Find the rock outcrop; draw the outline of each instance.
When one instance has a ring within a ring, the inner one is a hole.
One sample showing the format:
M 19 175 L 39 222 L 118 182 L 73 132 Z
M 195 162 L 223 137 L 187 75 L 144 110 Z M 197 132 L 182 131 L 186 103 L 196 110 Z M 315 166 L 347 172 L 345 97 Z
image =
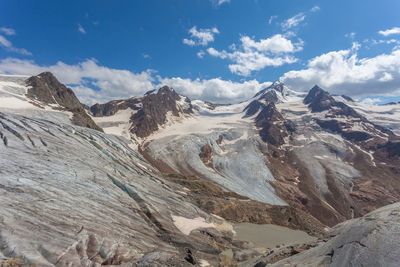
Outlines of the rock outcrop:
M 189 98 L 184 99 L 184 104 L 187 105 L 182 107 L 176 104 L 182 97 L 177 94 L 173 89 L 167 86 L 164 86 L 157 91 L 159 92 L 146 95 L 141 99 L 142 106 L 140 110 L 129 119 L 132 121 L 131 132 L 137 136 L 143 138 L 158 130 L 160 125 L 166 124 L 168 113 L 178 118 L 182 113 L 187 114 L 193 113 Z
M 107 116 L 111 116 L 118 112 L 120 110 L 124 110 L 129 108 L 133 110 L 139 110 L 141 106 L 140 101 L 140 99 L 136 98 L 129 98 L 131 99 L 119 100 L 115 100 L 108 102 L 104 104 L 96 104 L 90 107 L 90 112 L 91 112 L 93 116 L 98 117 Z
M 380 208 L 366 215 L 361 218 L 348 221 L 334 227 L 328 234 L 334 237 L 327 242 L 309 250 L 270 265 L 265 262 L 258 262 L 256 266 L 336 266 L 340 267 L 353 266 L 381 266 L 394 267 L 398 266 L 400 257 L 400 202 Z
M 270 102 L 267 106 L 262 109 L 255 119 L 255 125 L 261 129 L 259 133 L 263 141 L 271 144 L 275 146 L 283 145 L 284 141 L 284 138 L 288 136 L 289 134 L 287 125 L 289 125 L 284 119 L 280 113 L 276 108 L 274 103 Z
M 85 106 L 80 102 L 71 89 L 60 83 L 52 73 L 48 72 L 44 72 L 36 76 L 33 76 L 27 79 L 26 83 L 29 87 L 27 95 L 31 99 L 39 101 L 46 105 L 53 105 L 54 108 L 67 111 L 72 112 L 73 116 L 71 120 L 76 125 L 102 131 L 86 112 Z
M 178 95 L 171 87 L 165 86 L 159 89 L 147 92 L 143 97 L 133 97 L 128 99 L 111 101 L 104 104 L 96 104 L 90 107 L 90 111 L 94 117 L 105 117 L 115 115 L 118 111 L 131 110 L 132 114 L 129 119 L 129 131 L 134 137 L 143 138 L 148 136 L 152 133 L 156 131 L 162 126 L 167 123 L 169 119 L 178 118 L 193 113 L 191 102 L 189 98 Z

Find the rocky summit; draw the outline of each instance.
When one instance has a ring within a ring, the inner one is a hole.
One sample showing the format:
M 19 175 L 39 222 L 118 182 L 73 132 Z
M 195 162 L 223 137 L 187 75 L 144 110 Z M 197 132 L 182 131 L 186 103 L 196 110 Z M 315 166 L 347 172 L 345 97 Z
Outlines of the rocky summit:
M 31 77 L 0 74 L 0 131 L 0 266 L 7 266 L 226 266 L 397 266 L 400 259 L 400 109 L 398 104 L 376 105 L 375 110 L 346 96 L 333 95 L 316 85 L 306 93 L 276 81 L 246 101 L 236 104 L 224 105 L 189 99 L 168 86 L 163 86 L 139 96 L 86 106 L 81 103 L 70 88 L 60 83 L 53 74 L 46 72 Z

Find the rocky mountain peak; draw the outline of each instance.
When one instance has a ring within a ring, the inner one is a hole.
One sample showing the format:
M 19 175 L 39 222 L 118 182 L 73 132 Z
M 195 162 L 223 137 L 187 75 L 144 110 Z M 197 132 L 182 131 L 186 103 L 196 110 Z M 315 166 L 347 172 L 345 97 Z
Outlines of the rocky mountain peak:
M 131 127 L 131 133 L 132 133 L 139 137 L 145 137 L 149 135 L 153 132 L 159 129 L 159 126 L 165 124 L 168 120 L 167 116 L 169 112 L 173 116 L 178 117 L 184 114 L 189 114 L 193 112 L 191 103 L 189 99 L 179 95 L 171 87 L 163 86 L 155 93 L 148 94 L 141 98 L 141 102 L 142 106 L 140 110 L 131 117 L 132 126 Z
M 320 88 L 319 86 L 315 85 L 309 92 L 307 96 L 306 96 L 304 100 L 304 104 L 308 104 L 312 111 L 313 112 L 320 112 L 326 110 L 327 110 L 336 102 L 332 96 L 327 92 Z
M 158 91 L 158 93 L 173 93 L 177 94 L 173 88 L 165 85 L 166 86 L 162 86 Z
M 285 87 L 284 83 L 283 83 L 279 81 L 275 81 L 269 86 L 268 87 L 261 90 L 254 95 L 254 98 L 258 97 L 262 97 L 265 94 L 270 91 L 275 91 L 275 93 L 278 93 L 283 96 L 285 93 Z
M 59 82 L 54 75 L 50 72 L 44 72 L 38 75 L 30 77 L 25 81 L 29 87 L 27 95 L 31 98 L 36 99 L 45 104 L 57 104 L 65 108 L 78 108 L 82 105 L 76 97 L 72 90 Z
M 72 122 L 77 125 L 94 129 L 101 130 L 85 111 L 85 107 L 78 99 L 72 90 L 61 83 L 57 79 L 51 72 L 44 72 L 38 75 L 30 77 L 25 81 L 28 87 L 27 97 L 40 102 L 45 105 L 53 105 L 54 108 L 71 112 L 73 113 Z
M 325 91 L 317 85 L 315 85 L 309 92 L 305 98 L 304 101 L 305 104 L 309 104 L 317 99 L 320 99 L 324 97 L 326 98 L 330 96 L 330 94 L 329 93 Z

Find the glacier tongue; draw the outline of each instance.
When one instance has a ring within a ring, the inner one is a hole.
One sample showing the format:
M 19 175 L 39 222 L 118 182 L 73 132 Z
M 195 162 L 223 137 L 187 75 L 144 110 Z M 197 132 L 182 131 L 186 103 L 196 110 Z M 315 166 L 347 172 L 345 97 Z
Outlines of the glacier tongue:
M 211 113 L 207 114 L 203 113 L 202 118 L 199 122 L 205 124 L 209 123 L 208 132 L 203 131 L 199 124 L 192 128 L 197 128 L 199 133 L 188 131 L 177 133 L 168 128 L 159 134 L 158 138 L 151 138 L 143 147 L 147 154 L 156 161 L 161 161 L 176 172 L 191 175 L 195 173 L 205 178 L 213 181 L 229 190 L 261 202 L 276 205 L 287 205 L 284 201 L 278 197 L 270 183 L 274 178 L 266 164 L 265 159 L 260 150 L 267 150 L 267 146 L 260 139 L 250 120 L 237 119 L 244 114 Z M 212 148 L 213 152 L 211 164 L 204 164 L 199 155 L 201 148 L 208 143 Z M 192 124 L 190 120 L 181 121 L 179 128 L 185 128 L 184 124 Z M 218 125 L 213 125 L 211 122 L 216 118 L 220 121 Z M 216 143 L 220 136 L 222 137 L 222 142 Z

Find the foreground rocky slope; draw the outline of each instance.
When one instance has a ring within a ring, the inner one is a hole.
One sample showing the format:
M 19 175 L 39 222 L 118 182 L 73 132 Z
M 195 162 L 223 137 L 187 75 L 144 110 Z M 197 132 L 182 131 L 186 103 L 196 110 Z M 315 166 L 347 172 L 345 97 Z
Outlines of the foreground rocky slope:
M 316 247 L 272 264 L 268 264 L 271 260 L 274 253 L 250 261 L 243 264 L 243 266 L 333 266 L 343 267 L 348 266 L 398 266 L 400 255 L 400 203 L 396 203 L 381 208 L 370 213 L 361 218 L 347 221 L 336 226 L 328 233 L 332 239 Z

